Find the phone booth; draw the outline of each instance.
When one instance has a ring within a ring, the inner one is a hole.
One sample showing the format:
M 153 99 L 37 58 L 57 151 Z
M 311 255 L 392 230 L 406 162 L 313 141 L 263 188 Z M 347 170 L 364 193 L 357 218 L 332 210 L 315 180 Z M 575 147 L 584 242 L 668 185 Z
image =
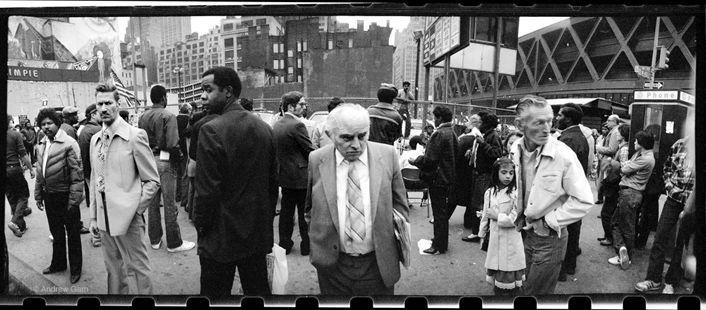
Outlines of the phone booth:
M 635 134 L 639 131 L 644 130 L 653 134 L 655 141 L 653 149 L 655 160 L 655 168 L 661 178 L 664 163 L 670 151 L 671 146 L 678 140 L 686 136 L 683 132 L 683 123 L 687 118 L 688 111 L 694 109 L 695 96 L 680 90 L 640 90 L 634 92 L 634 101 L 630 106 L 631 122 L 629 148 L 630 157 L 635 152 L 634 148 Z

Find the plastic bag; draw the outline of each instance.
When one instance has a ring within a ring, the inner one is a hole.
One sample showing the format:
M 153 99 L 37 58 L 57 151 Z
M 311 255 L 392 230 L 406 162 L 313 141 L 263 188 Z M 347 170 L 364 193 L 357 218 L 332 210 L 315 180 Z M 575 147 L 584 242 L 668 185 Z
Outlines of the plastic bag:
M 288 269 L 286 255 L 286 251 L 275 243 L 272 248 L 272 253 L 267 254 L 268 283 L 272 294 L 285 294 L 285 290 L 288 279 Z

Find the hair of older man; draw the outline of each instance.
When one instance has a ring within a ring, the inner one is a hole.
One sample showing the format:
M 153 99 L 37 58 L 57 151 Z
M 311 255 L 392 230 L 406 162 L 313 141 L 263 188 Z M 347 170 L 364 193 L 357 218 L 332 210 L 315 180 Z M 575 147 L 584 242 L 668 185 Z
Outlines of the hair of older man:
M 300 99 L 304 97 L 303 93 L 302 93 L 298 91 L 290 91 L 292 92 L 285 93 L 281 98 L 281 105 L 284 112 L 287 112 L 290 105 L 296 106 L 300 100 Z
M 336 130 L 341 128 L 343 124 L 355 121 L 361 121 L 367 129 L 370 125 L 370 123 L 368 111 L 359 104 L 343 103 L 331 111 L 326 119 L 325 130 L 329 132 L 333 132 Z
M 54 108 L 49 107 L 45 107 L 39 111 L 36 119 L 36 123 L 41 125 L 41 123 L 45 118 L 49 118 L 56 126 L 60 126 L 62 124 L 61 117 L 60 117 L 58 112 L 54 110 Z
M 620 124 L 620 117 L 618 115 L 614 114 L 613 114 L 609 116 L 607 120 L 609 121 L 612 120 L 616 122 L 616 124 Z
M 99 93 L 106 93 L 111 92 L 113 93 L 113 97 L 116 103 L 118 103 L 120 98 L 119 94 L 116 87 L 112 83 L 106 82 L 101 82 L 96 86 L 95 91 L 95 96 Z
M 545 108 L 549 105 L 545 98 L 533 95 L 526 95 L 520 99 L 517 105 L 516 110 L 516 118 L 521 120 L 525 118 L 530 107 Z

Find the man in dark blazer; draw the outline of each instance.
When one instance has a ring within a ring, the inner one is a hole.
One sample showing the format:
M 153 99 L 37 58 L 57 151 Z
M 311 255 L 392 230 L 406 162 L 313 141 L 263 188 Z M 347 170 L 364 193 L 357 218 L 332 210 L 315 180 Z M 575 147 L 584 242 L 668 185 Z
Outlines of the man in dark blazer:
M 582 122 L 583 114 L 582 108 L 578 105 L 573 103 L 568 103 L 561 106 L 556 118 L 557 122 L 557 129 L 563 130 L 558 140 L 564 143 L 573 150 L 582 166 L 584 173 L 588 172 L 588 162 L 589 148 L 587 139 L 583 134 L 579 126 Z M 560 273 L 558 281 L 566 281 L 567 275 L 575 275 L 577 257 L 580 253 L 579 240 L 582 221 L 580 220 L 567 226 L 568 238 L 567 249 Z
M 335 144 L 325 146 L 311 153 L 309 160 L 309 173 L 306 204 L 306 218 L 310 225 L 311 251 L 310 262 L 316 267 L 321 294 L 350 295 L 394 295 L 394 284 L 400 279 L 399 258 L 393 221 L 393 209 L 408 221 L 408 206 L 397 153 L 393 146 L 368 141 L 369 119 L 367 111 L 359 105 L 341 104 L 327 117 L 326 132 Z
M 275 123 L 273 128 L 276 144 L 277 159 L 279 167 L 279 182 L 282 189 L 281 212 L 279 220 L 279 245 L 289 254 L 293 246 L 292 235 L 294 224 L 293 220 L 295 208 L 297 208 L 299 229 L 301 238 L 300 249 L 302 255 L 308 255 L 310 250 L 308 232 L 308 228 L 304 218 L 304 205 L 306 196 L 307 180 L 307 166 L 309 154 L 314 150 L 305 125 L 300 120 L 306 108 L 306 100 L 301 92 L 293 91 L 282 95 L 282 108 L 285 112 L 284 116 Z
M 268 285 L 266 255 L 271 250 L 273 243 L 273 217 L 278 195 L 274 136 L 270 127 L 257 116 L 245 110 L 237 101 L 241 91 L 241 82 L 236 72 L 231 68 L 215 66 L 202 74 L 202 101 L 210 102 L 212 111 L 220 116 L 204 124 L 199 131 L 196 161 L 196 199 L 193 212 L 194 221 L 198 234 L 198 252 L 201 268 L 200 282 L 202 295 L 213 297 L 230 295 L 236 267 L 238 271 L 244 295 L 267 295 L 271 292 Z

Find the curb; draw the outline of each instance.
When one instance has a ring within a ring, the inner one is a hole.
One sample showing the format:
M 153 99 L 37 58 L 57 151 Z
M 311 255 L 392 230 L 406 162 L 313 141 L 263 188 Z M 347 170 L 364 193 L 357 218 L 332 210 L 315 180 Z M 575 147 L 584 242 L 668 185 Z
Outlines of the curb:
M 47 293 L 42 293 L 42 289 L 46 290 L 49 288 L 57 287 L 57 285 L 35 270 L 23 261 L 22 261 L 12 254 L 8 252 L 9 273 L 10 291 L 10 295 L 42 295 Z

